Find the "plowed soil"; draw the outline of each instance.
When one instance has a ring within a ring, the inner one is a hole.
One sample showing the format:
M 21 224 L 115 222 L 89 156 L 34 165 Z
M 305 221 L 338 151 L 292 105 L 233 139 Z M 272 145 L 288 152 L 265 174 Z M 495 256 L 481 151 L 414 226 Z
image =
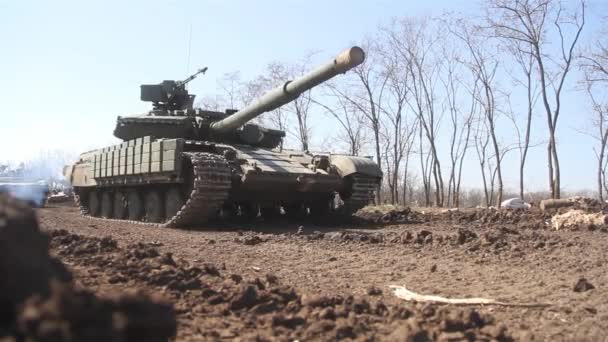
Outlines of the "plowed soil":
M 608 234 L 604 226 L 554 231 L 548 224 L 550 217 L 534 211 L 501 213 L 481 211 L 435 214 L 392 213 L 392 217 L 366 217 L 360 222 L 345 224 L 273 222 L 211 224 L 207 231 L 174 229 L 81 217 L 75 207 L 57 204 L 37 210 L 41 228 L 51 234 L 51 252 L 67 265 L 79 285 L 93 290 L 101 296 L 110 296 L 127 291 L 139 290 L 156 294 L 174 305 L 178 320 L 176 340 L 334 340 L 341 337 L 362 340 L 473 340 L 603 341 L 608 337 Z M 402 285 L 415 292 L 456 298 L 484 297 L 511 303 L 542 303 L 550 306 L 537 307 L 478 305 L 469 307 L 405 302 L 392 294 L 389 285 Z

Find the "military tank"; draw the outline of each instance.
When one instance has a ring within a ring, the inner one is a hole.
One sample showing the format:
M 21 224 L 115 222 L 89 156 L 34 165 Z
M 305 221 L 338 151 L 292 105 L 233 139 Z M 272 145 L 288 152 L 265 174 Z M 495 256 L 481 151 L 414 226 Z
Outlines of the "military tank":
M 298 78 L 278 86 L 241 110 L 213 111 L 194 107 L 195 95 L 188 93 L 185 85 L 208 68 L 202 69 L 183 81 L 168 80 L 158 84 L 141 85 L 141 100 L 153 103 L 152 110 L 142 115 L 118 117 L 114 133 L 123 143 L 83 153 L 75 164 L 65 168 L 64 173 L 73 186 L 76 200 L 83 214 L 102 218 L 150 222 L 173 227 L 191 226 L 201 224 L 218 215 L 254 218 L 260 215 L 266 218 L 281 215 L 296 217 L 336 214 L 350 214 L 369 203 L 382 177 L 380 168 L 369 158 L 338 154 L 283 150 L 279 148 L 286 132 L 250 123 L 255 117 L 291 102 L 304 92 L 361 64 L 365 57 L 364 51 L 356 46 L 344 51 L 331 61 Z

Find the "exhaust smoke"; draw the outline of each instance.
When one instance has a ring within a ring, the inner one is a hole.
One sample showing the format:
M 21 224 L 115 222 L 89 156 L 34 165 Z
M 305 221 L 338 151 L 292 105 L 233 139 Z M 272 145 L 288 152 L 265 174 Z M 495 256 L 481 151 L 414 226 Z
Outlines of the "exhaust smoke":
M 76 158 L 64 151 L 56 150 L 50 151 L 40 152 L 38 156 L 30 160 L 18 162 L 14 161 L 0 162 L 0 192 L 8 193 L 17 198 L 29 203 L 33 206 L 40 207 L 44 205 L 50 193 L 59 191 L 68 192 L 69 188 L 62 175 L 62 167 Z

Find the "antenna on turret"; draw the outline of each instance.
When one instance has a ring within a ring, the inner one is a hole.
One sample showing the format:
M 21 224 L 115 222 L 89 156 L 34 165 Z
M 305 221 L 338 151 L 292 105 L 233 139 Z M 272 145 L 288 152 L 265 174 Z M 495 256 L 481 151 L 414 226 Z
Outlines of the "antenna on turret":
M 189 74 L 189 69 L 191 53 L 191 49 L 192 33 L 192 23 L 190 23 L 189 33 L 188 38 L 188 50 L 187 57 L 186 70 L 186 74 Z

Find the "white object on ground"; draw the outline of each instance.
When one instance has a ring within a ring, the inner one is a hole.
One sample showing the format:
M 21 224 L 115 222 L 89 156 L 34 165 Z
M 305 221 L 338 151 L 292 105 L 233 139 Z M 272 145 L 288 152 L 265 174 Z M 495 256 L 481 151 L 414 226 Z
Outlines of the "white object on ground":
M 597 226 L 605 224 L 607 220 L 607 215 L 600 212 L 592 213 L 587 213 L 582 210 L 578 209 L 574 209 L 562 214 L 554 215 L 551 219 L 551 225 L 557 230 L 564 228 L 575 227 L 581 225 L 586 226 L 595 225 Z
M 512 209 L 527 209 L 531 207 L 532 206 L 528 203 L 519 198 L 513 198 L 505 200 L 501 203 L 501 207 L 503 208 Z
M 497 301 L 493 299 L 481 298 L 449 298 L 433 295 L 421 295 L 409 290 L 403 286 L 389 285 L 391 289 L 396 296 L 407 301 L 426 302 L 462 305 L 489 305 L 512 306 L 539 307 L 551 306 L 548 304 L 540 304 L 518 303 L 509 303 Z

